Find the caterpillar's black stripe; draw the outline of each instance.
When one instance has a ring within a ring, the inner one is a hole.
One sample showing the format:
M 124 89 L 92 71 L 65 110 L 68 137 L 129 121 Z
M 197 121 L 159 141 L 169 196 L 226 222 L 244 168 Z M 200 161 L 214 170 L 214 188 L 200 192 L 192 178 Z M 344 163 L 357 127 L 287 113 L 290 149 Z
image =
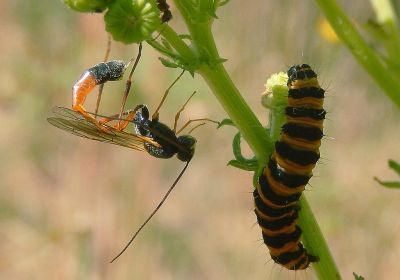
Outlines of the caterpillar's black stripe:
M 307 260 L 307 259 L 308 257 L 309 262 L 315 262 L 319 260 L 319 258 L 313 255 L 309 255 L 308 256 L 306 251 L 301 243 L 297 244 L 299 245 L 296 251 L 286 253 L 282 254 L 277 257 L 273 257 L 274 261 L 278 263 L 286 264 L 292 261 L 297 259 L 298 260 L 297 264 L 300 264 Z M 306 258 L 302 256 L 307 254 L 307 258 Z M 296 265 L 299 267 L 301 266 Z
M 285 112 L 287 116 L 292 117 L 306 117 L 311 118 L 315 120 L 323 120 L 325 119 L 326 111 L 323 109 L 319 109 L 296 107 L 286 107 Z
M 258 190 L 260 194 L 267 198 L 268 198 L 269 201 L 278 206 L 284 206 L 288 204 L 292 203 L 298 200 L 301 194 L 296 194 L 289 196 L 285 196 L 277 194 L 273 191 L 270 184 L 266 178 L 265 176 L 261 176 L 260 175 L 259 180 L 260 189 Z
M 301 150 L 297 148 L 293 147 L 287 143 L 278 141 L 277 143 L 276 141 L 275 147 L 276 151 L 282 158 L 291 160 L 293 162 L 297 163 L 301 165 L 315 164 L 319 159 L 320 156 L 319 153 L 312 151 Z
M 290 252 L 284 253 L 278 256 L 279 257 L 274 257 L 274 260 L 281 263 L 285 263 L 285 264 L 293 260 L 298 259 L 304 255 L 304 248 L 302 244 L 300 242 L 297 250 Z
M 297 206 L 278 208 L 273 208 L 269 206 L 264 203 L 263 202 L 258 193 L 257 189 L 253 190 L 253 195 L 255 202 L 256 209 L 263 214 L 267 216 L 272 218 L 276 218 L 281 217 L 290 213 L 297 210 Z
M 277 231 L 281 230 L 281 229 L 292 225 L 294 221 L 298 218 L 298 214 L 296 210 L 289 216 L 285 216 L 282 218 L 276 220 L 270 221 L 269 221 L 265 219 L 261 219 L 259 218 L 257 219 L 260 226 L 264 229 L 271 231 Z
M 294 242 L 300 239 L 302 231 L 301 231 L 300 227 L 296 226 L 295 225 L 295 230 L 289 233 L 277 235 L 278 236 L 269 236 L 263 232 L 263 239 L 265 244 L 269 247 L 271 247 L 277 249 L 281 248 L 287 244 L 287 243 Z
M 298 99 L 306 97 L 310 97 L 319 99 L 323 99 L 325 91 L 323 89 L 319 88 L 312 87 L 310 88 L 306 88 L 290 89 L 288 95 L 289 98 L 293 98 Z
M 321 129 L 314 127 L 310 127 L 308 126 L 291 123 L 287 123 L 282 126 L 281 131 L 291 137 L 303 139 L 307 141 L 316 141 L 322 139 L 323 135 Z
M 287 73 L 289 78 L 289 84 L 290 80 L 303 80 L 303 81 L 308 79 L 315 78 L 317 77 L 316 73 L 312 70 L 310 66 L 306 64 L 302 64 L 301 66 L 299 65 L 294 66 L 289 69 Z
M 262 229 L 263 240 L 269 249 L 272 259 L 286 268 L 292 270 L 306 269 L 310 263 L 318 261 L 317 257 L 309 254 L 300 241 L 302 231 L 296 223 L 299 209 L 297 202 L 312 175 L 312 169 L 320 158 L 319 149 L 320 143 L 323 136 L 322 123 L 327 112 L 322 108 L 325 91 L 319 87 L 316 74 L 307 64 L 292 66 L 288 71 L 288 84 L 289 89 L 288 100 L 288 105 L 284 110 L 288 121 L 282 126 L 280 139 L 275 144 L 275 151 L 258 179 L 258 185 L 253 194 L 255 202 L 255 211 L 259 225 Z
M 307 184 L 310 178 L 309 176 L 306 176 L 294 174 L 290 174 L 286 173 L 280 168 L 278 166 L 276 162 L 272 157 L 268 163 L 268 167 L 270 171 L 272 176 L 275 180 L 280 182 L 284 185 L 289 188 L 296 188 L 300 186 L 305 185 Z

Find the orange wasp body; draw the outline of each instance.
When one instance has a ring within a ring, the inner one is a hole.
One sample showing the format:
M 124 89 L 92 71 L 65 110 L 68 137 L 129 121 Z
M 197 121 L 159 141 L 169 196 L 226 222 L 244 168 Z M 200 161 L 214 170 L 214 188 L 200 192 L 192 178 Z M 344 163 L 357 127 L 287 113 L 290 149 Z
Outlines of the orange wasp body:
M 97 86 L 105 83 L 109 81 L 115 81 L 121 79 L 125 71 L 126 67 L 125 63 L 120 60 L 111 60 L 111 61 L 100 63 L 86 70 L 72 87 L 72 109 L 82 114 L 85 118 L 96 122 L 95 118 L 89 114 L 87 112 L 83 106 L 87 96 Z

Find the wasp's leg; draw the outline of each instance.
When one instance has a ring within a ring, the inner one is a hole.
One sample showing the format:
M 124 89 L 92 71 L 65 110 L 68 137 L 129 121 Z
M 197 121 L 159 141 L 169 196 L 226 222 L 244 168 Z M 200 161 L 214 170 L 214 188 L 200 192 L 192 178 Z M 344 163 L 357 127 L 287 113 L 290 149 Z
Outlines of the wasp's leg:
M 180 110 L 176 113 L 174 123 L 173 131 L 176 132 L 177 123 L 179 119 L 181 113 L 185 108 L 185 107 L 196 92 L 197 91 L 194 91 L 183 105 Z
M 136 111 L 138 110 L 128 110 L 124 112 L 123 111 L 122 116 L 126 118 L 123 119 L 119 118 L 119 116 L 120 114 L 113 115 L 108 117 L 104 117 L 100 119 L 99 118 L 99 123 L 102 124 L 106 124 L 109 122 L 116 120 L 118 120 L 117 124 L 114 125 L 113 128 L 119 131 L 123 131 L 128 125 L 131 121 L 132 122 L 135 117 Z
M 95 113 L 95 119 L 97 115 L 102 95 L 103 90 L 104 88 L 104 84 L 100 84 L 102 85 L 99 85 L 99 89 L 96 102 Z M 107 45 L 106 52 L 104 57 L 103 62 L 105 62 L 109 59 L 109 55 L 111 50 L 111 37 L 108 33 L 107 40 Z
M 126 85 L 123 97 L 121 106 L 120 111 L 119 117 L 121 118 L 124 112 L 125 107 L 126 103 L 130 90 L 132 83 L 132 77 L 135 70 L 137 66 L 141 56 L 142 48 L 142 43 L 140 43 L 139 46 L 138 53 L 137 55 L 133 66 L 126 82 Z M 128 67 L 130 67 L 129 66 L 132 61 L 132 60 L 125 66 Z
M 184 74 L 185 70 L 184 69 L 181 73 L 172 83 L 167 89 L 166 91 L 165 91 L 160 103 L 157 108 L 154 112 L 152 116 L 152 120 L 157 121 L 159 118 L 159 111 L 163 104 L 171 89 L 178 81 L 182 76 Z

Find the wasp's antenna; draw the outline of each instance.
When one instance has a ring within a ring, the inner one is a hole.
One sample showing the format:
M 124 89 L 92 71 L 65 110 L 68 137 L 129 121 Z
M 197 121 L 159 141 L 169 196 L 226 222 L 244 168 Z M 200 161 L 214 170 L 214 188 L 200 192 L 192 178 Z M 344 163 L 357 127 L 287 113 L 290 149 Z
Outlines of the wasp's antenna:
M 158 211 L 164 203 L 180 179 L 182 177 L 188 166 L 190 161 L 187 161 L 186 165 L 184 167 L 180 173 L 166 193 L 157 206 L 148 217 L 134 234 L 127 244 L 126 243 L 125 247 L 109 262 L 112 263 L 122 255 L 128 248 L 141 231 L 152 218 Z

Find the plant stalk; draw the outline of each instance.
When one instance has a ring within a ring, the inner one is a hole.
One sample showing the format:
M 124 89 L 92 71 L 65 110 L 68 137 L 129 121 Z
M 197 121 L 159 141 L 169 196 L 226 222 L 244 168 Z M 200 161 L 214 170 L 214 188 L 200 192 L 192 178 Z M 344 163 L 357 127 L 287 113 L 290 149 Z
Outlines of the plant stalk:
M 388 97 L 400 108 L 400 96 L 399 92 L 400 86 L 400 82 L 382 63 L 379 58 L 364 40 L 355 28 L 347 16 L 335 0 L 315 0 L 320 7 L 329 22 L 342 42 L 344 42 L 358 61 L 383 90 Z

